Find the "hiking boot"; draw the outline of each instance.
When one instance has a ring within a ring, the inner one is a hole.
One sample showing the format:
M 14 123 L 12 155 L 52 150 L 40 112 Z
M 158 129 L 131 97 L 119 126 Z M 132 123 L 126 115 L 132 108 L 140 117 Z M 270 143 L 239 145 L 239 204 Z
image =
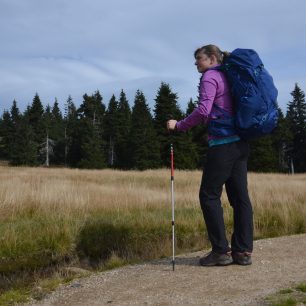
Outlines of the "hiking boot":
M 251 253 L 247 252 L 239 253 L 241 252 L 233 252 L 232 255 L 233 261 L 235 264 L 242 265 L 250 265 L 252 264 Z
M 205 256 L 200 259 L 200 265 L 203 266 L 224 266 L 232 264 L 233 260 L 230 254 L 230 251 L 229 253 L 221 254 L 212 251 L 207 255 Z

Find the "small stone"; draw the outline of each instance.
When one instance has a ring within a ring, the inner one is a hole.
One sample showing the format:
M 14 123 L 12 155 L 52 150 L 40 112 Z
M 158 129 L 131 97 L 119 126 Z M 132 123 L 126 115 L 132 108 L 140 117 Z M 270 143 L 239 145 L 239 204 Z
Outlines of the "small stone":
M 79 288 L 83 286 L 79 283 L 74 283 L 69 286 L 73 288 Z

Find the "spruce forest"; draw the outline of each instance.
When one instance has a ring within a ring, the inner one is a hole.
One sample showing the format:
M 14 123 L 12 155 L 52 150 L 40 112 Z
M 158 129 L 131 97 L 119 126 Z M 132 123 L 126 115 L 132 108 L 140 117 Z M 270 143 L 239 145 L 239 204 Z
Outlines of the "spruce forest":
M 106 105 L 100 92 L 96 91 L 92 95 L 84 94 L 82 104 L 77 108 L 70 95 L 65 104 L 64 113 L 61 112 L 59 102 L 55 99 L 53 106 L 48 105 L 44 107 L 37 93 L 34 97 L 32 102 L 22 114 L 18 107 L 18 103 L 14 100 L 10 110 L 5 110 L 0 119 L 0 159 L 9 161 L 9 165 L 48 166 L 95 169 L 110 168 L 126 170 L 133 169 L 142 170 L 169 167 L 169 157 L 170 143 L 173 143 L 175 154 L 175 168 L 180 169 L 201 169 L 203 165 L 207 148 L 207 131 L 204 125 L 195 127 L 186 133 L 169 133 L 166 128 L 166 121 L 172 118 L 179 120 L 190 114 L 197 105 L 197 101 L 190 100 L 185 112 L 181 110 L 178 104 L 178 95 L 173 92 L 169 84 L 162 82 L 156 94 L 154 108 L 151 112 L 143 91 L 137 91 L 131 108 L 123 89 L 118 99 L 113 95 Z M 306 172 L 306 111 L 305 94 L 299 86 L 295 84 L 285 115 L 279 108 L 279 125 L 272 134 L 250 142 L 251 150 L 249 161 L 249 171 L 260 172 L 281 172 L 285 173 Z

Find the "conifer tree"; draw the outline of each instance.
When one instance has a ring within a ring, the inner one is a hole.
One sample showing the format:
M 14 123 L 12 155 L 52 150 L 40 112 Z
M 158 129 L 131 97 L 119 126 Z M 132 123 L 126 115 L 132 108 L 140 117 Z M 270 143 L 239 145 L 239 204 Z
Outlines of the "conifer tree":
M 129 142 L 129 138 L 131 122 L 131 112 L 129 104 L 125 94 L 123 90 L 121 90 L 118 106 L 117 116 L 118 124 L 118 132 L 116 145 L 115 145 L 117 157 L 117 161 L 116 166 L 121 169 L 127 169 L 131 167 L 131 158 L 129 154 L 130 153 Z
M 89 96 L 86 94 L 83 95 L 83 102 L 80 106 L 78 110 L 78 112 L 80 116 L 80 118 L 86 118 L 92 121 L 95 126 L 100 128 L 100 126 L 98 126 L 102 123 L 105 110 L 105 106 L 103 103 L 103 99 L 99 91 L 96 91 L 93 95 Z
M 34 133 L 34 139 L 37 144 L 41 144 L 44 141 L 46 132 L 44 120 L 43 119 L 44 109 L 39 96 L 37 92 L 34 97 L 31 105 L 28 111 L 29 124 L 30 124 Z
M 15 115 L 11 115 L 15 118 L 15 125 L 14 129 L 15 129 L 14 139 L 10 145 L 10 154 L 9 161 L 11 165 L 19 165 L 36 166 L 39 164 L 37 152 L 38 152 L 38 143 L 34 140 L 35 136 L 31 125 L 30 124 L 30 119 L 27 111 L 25 114 L 16 116 L 17 112 L 13 105 L 12 114 L 15 113 Z
M 180 133 L 167 131 L 166 124 L 167 121 L 172 118 L 179 120 L 183 118 L 183 115 L 178 105 L 177 100 L 178 98 L 176 93 L 173 93 L 169 85 L 162 82 L 155 99 L 154 118 L 154 125 L 158 138 L 160 149 L 160 153 L 162 161 L 162 165 L 169 167 L 170 163 L 169 157 L 170 155 L 170 143 L 174 145 L 175 155 L 176 167 L 182 169 L 191 169 L 196 167 L 198 156 L 195 145 L 192 143 L 191 134 L 189 133 Z
M 162 82 L 160 87 L 158 90 L 157 95 L 155 99 L 154 116 L 154 125 L 157 135 L 159 143 L 160 149 L 160 153 L 163 166 L 169 166 L 170 165 L 169 161 L 170 143 L 177 139 L 178 135 L 173 133 L 169 133 L 166 128 L 166 122 L 171 119 L 181 120 L 182 114 L 177 103 L 177 94 L 172 92 L 169 84 Z M 178 165 L 177 160 L 176 161 L 176 165 Z
M 56 97 L 55 100 L 55 101 L 53 105 L 51 113 L 52 115 L 52 119 L 54 122 L 61 123 L 61 122 L 63 118 L 62 114 L 59 107 L 59 104 Z
M 33 140 L 33 134 L 29 125 L 28 120 L 25 124 L 25 120 L 20 112 L 16 102 L 14 99 L 10 112 L 6 111 L 5 110 L 3 114 L 1 132 L 2 130 L 1 141 L 2 157 L 9 161 L 10 165 L 37 165 L 37 149 Z
M 293 162 L 295 171 L 298 172 L 306 172 L 306 110 L 305 95 L 296 82 L 294 90 L 291 93 L 292 97 L 292 101 L 289 102 L 288 107 L 286 118 L 288 119 L 289 129 L 293 136 L 291 143 L 289 145 L 289 155 Z
M 196 150 L 199 156 L 197 164 L 197 168 L 203 168 L 208 146 L 207 145 L 207 126 L 203 124 L 193 127 L 191 130 L 192 140 L 195 145 L 196 145 Z M 198 101 L 193 102 L 192 98 L 188 102 L 186 114 L 187 116 L 191 114 L 198 105 Z
M 76 109 L 75 105 L 71 96 L 72 95 L 69 95 L 65 104 L 65 109 L 64 118 L 65 120 L 69 120 L 71 116 L 74 117 L 76 117 L 73 115 L 75 115 L 77 110 Z
M 5 156 L 4 149 L 5 151 L 4 140 L 5 130 L 3 120 L 3 113 L 2 116 L 0 118 L 0 159 L 6 159 Z
M 80 159 L 79 156 L 78 152 L 74 152 L 73 141 L 73 136 L 76 135 L 77 127 L 77 110 L 75 105 L 71 96 L 69 95 L 65 105 L 65 112 L 63 122 L 64 120 L 64 141 L 65 145 L 64 150 L 64 162 L 65 166 L 69 165 L 73 165 L 73 161 L 75 162 Z
M 271 136 L 272 136 L 273 141 L 275 150 L 275 154 L 278 158 L 278 168 L 277 170 L 281 172 L 289 172 L 288 153 L 289 144 L 292 140 L 292 134 L 290 131 L 287 118 L 284 115 L 281 109 L 280 108 L 278 109 L 279 115 L 278 125 L 277 127 L 273 132 Z
M 21 114 L 17 105 L 17 101 L 15 100 L 14 99 L 11 109 L 11 118 L 13 125 L 17 124 L 17 123 L 20 119 L 21 118 Z
M 116 166 L 117 158 L 116 147 L 118 136 L 118 132 L 119 120 L 117 115 L 118 111 L 118 101 L 117 103 L 116 98 L 113 94 L 109 102 L 108 107 L 105 113 L 103 124 L 103 135 L 105 142 L 105 155 L 107 158 L 107 162 L 110 167 L 114 167 Z
M 17 105 L 16 99 L 15 101 L 14 99 L 10 112 L 11 127 L 12 129 L 10 135 L 11 133 L 10 145 L 11 146 L 15 141 L 15 138 L 17 133 L 17 129 L 22 116 Z M 12 148 L 10 147 L 10 153 L 12 150 Z
M 0 144 L 1 150 L 1 158 L 8 160 L 10 159 L 10 155 L 11 149 L 10 147 L 13 140 L 13 132 L 14 130 L 10 113 L 9 111 L 5 110 L 3 113 L 1 123 L 1 136 L 0 134 L 1 142 L 0 141 L 1 145 Z
M 256 139 L 250 141 L 250 154 L 248 162 L 248 170 L 256 172 L 277 172 L 279 168 L 279 158 L 277 149 L 275 147 L 272 134 L 267 136 Z
M 51 122 L 51 108 L 49 104 L 48 103 L 45 109 L 42 117 L 43 117 L 44 124 L 46 131 L 46 133 L 49 133 L 50 132 Z
M 135 97 L 134 105 L 132 110 L 131 121 L 130 146 L 131 152 L 131 167 L 141 170 L 157 168 L 161 166 L 161 162 L 159 150 L 159 145 L 157 139 L 156 133 L 153 126 L 153 119 L 146 101 L 144 94 L 139 90 L 137 90 Z
M 102 129 L 103 116 L 105 109 L 105 107 L 102 102 L 102 97 L 98 91 L 94 95 L 90 96 L 84 93 L 83 102 L 80 106 L 77 112 L 78 122 L 73 139 L 73 150 L 76 154 L 77 152 L 78 160 L 72 160 L 72 163 L 82 168 L 102 168 L 106 166 L 105 158 L 103 152 Z
M 59 103 L 55 97 L 55 101 L 51 111 L 51 126 L 49 134 L 49 136 L 54 142 L 54 149 L 53 162 L 56 164 L 64 164 L 65 154 L 65 127 L 63 117 L 59 107 Z
M 191 97 L 187 105 L 186 116 L 189 116 L 197 106 L 197 102 L 193 102 L 193 100 Z
M 95 127 L 91 121 L 85 118 L 82 118 L 79 123 L 80 130 L 79 128 L 80 134 L 79 132 L 81 142 L 80 143 L 80 155 L 81 159 L 78 161 L 77 166 L 81 168 L 96 169 L 100 169 L 105 167 L 106 163 L 105 158 L 103 153 L 102 142 L 100 135 L 98 131 Z

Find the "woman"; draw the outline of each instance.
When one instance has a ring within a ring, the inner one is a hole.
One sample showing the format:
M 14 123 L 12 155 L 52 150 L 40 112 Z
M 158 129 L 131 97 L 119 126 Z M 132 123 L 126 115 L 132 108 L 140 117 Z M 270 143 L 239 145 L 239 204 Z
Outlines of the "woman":
M 217 119 L 225 116 L 232 118 L 234 111 L 229 85 L 223 72 L 218 69 L 227 53 L 221 51 L 216 45 L 207 45 L 196 50 L 194 54 L 198 71 L 202 74 L 199 87 L 199 105 L 188 117 L 181 121 L 171 120 L 167 121 L 167 129 L 172 130 L 184 131 L 204 122 L 208 125 L 208 150 L 206 163 L 203 173 L 199 195 L 201 207 L 212 247 L 212 252 L 200 259 L 200 264 L 204 266 L 228 265 L 234 262 L 241 265 L 248 265 L 252 263 L 251 258 L 253 247 L 253 213 L 247 187 L 247 162 L 249 151 L 248 143 L 240 139 L 233 128 L 227 131 L 227 136 L 215 136 L 213 125 Z M 231 249 L 226 237 L 221 199 L 222 189 L 225 183 L 227 195 L 234 212 L 234 228 L 231 240 Z

